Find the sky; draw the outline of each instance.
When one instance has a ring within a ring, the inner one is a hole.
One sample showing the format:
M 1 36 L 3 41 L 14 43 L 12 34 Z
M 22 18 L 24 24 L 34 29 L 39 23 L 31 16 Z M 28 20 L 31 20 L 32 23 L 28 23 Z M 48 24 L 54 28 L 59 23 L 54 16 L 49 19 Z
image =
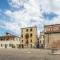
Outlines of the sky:
M 39 33 L 43 31 L 44 29 L 44 25 L 55 24 L 60 24 L 60 0 L 0 0 L 0 35 L 4 35 L 7 31 L 8 32 L 12 34 L 16 34 L 14 35 L 20 36 L 21 32 L 21 28 L 28 27 L 37 26 L 37 32 L 39 36 Z

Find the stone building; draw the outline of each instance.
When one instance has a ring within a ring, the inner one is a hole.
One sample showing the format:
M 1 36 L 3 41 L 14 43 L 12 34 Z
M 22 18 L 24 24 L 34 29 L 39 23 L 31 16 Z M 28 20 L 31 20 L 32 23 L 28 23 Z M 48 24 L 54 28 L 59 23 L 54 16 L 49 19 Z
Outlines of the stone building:
M 31 48 L 36 47 L 37 37 L 37 30 L 36 26 L 32 27 L 29 27 L 21 28 L 21 38 L 20 42 L 21 48 Z
M 54 24 L 52 25 L 45 25 L 44 28 L 45 40 L 45 48 L 60 48 L 60 24 Z
M 18 48 L 20 45 L 20 41 L 19 37 L 16 36 L 9 33 L 7 33 L 3 36 L 0 36 L 0 48 Z

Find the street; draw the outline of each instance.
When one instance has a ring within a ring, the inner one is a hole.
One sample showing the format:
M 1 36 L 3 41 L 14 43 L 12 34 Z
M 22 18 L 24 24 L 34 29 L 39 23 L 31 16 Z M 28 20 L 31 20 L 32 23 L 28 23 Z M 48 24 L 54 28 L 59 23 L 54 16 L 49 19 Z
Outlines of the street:
M 60 60 L 60 55 L 54 55 L 50 54 L 50 50 L 40 49 L 0 49 L 0 60 Z

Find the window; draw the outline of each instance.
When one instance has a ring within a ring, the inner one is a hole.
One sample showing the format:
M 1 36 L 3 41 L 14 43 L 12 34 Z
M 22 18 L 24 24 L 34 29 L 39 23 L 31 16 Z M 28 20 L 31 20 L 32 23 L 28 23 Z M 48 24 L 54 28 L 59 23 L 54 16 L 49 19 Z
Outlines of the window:
M 1 42 L 3 40 L 1 37 Z
M 25 39 L 28 39 L 29 38 L 29 34 L 27 32 L 25 35 Z
M 32 39 L 30 41 L 32 44 Z
M 5 44 L 5 48 L 7 48 L 8 44 Z
M 32 48 L 32 44 L 30 44 L 31 49 Z
M 9 38 L 6 39 L 9 40 Z
M 12 47 L 12 44 L 9 44 L 10 47 Z
M 2 43 L 1 46 L 2 48 Z
M 28 32 L 28 29 L 26 29 L 26 32 Z
M 21 45 L 23 49 L 24 47 L 23 43 L 22 45 Z
M 23 43 L 23 40 L 22 41 Z
M 21 36 L 23 39 L 23 34 Z
M 32 28 L 29 30 L 32 31 Z
M 51 26 L 48 28 L 50 33 L 51 32 L 53 31 L 53 26 Z
M 27 39 L 26 42 L 27 45 L 29 43 Z
M 41 44 L 41 41 L 40 42 Z
M 7 36 L 5 37 L 7 41 L 9 40 L 9 36 Z
M 30 37 L 32 37 L 32 33 L 31 32 Z
M 53 31 L 52 27 L 51 29 L 50 27 L 50 31 Z

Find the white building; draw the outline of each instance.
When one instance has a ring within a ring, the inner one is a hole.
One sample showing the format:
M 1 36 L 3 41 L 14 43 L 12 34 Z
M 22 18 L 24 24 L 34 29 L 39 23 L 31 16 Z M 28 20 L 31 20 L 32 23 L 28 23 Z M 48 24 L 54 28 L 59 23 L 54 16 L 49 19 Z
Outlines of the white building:
M 39 44 L 40 48 L 44 48 L 44 32 L 40 32 L 39 40 Z
M 0 48 L 19 48 L 20 44 L 20 40 L 19 37 L 13 35 L 9 33 L 7 33 L 3 36 L 0 36 Z

